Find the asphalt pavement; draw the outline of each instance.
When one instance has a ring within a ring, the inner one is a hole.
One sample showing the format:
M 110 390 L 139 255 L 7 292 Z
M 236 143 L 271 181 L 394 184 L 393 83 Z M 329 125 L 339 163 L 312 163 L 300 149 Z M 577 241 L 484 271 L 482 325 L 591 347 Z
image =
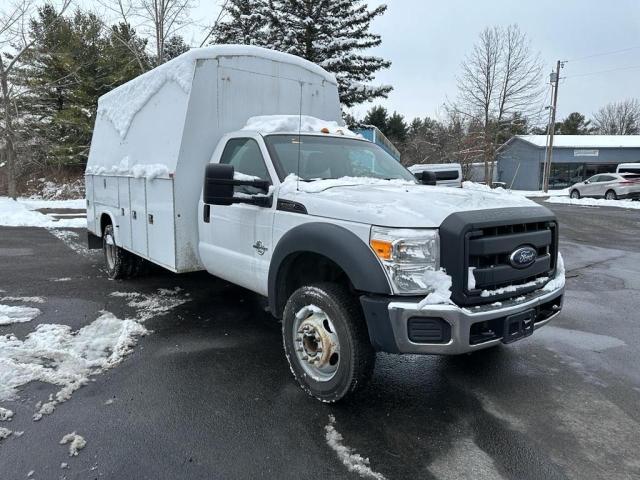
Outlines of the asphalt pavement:
M 155 310 L 144 325 L 151 331 L 122 363 L 98 375 L 38 422 L 31 420 L 37 405 L 59 389 L 52 384 L 35 382 L 21 389 L 18 400 L 1 404 L 15 412 L 14 420 L 0 425 L 25 434 L 0 441 L 0 479 L 29 479 L 110 479 L 357 478 L 398 479 L 628 479 L 640 477 L 640 312 L 640 213 L 633 211 L 548 205 L 560 216 L 561 248 L 568 270 L 566 302 L 561 316 L 532 336 L 512 345 L 458 357 L 379 355 L 372 383 L 355 398 L 337 405 L 324 405 L 305 395 L 292 378 L 281 347 L 280 324 L 268 315 L 262 298 L 204 274 L 174 275 L 155 268 L 137 280 L 110 282 L 101 271 L 102 256 L 83 248 L 81 231 L 52 232 L 43 229 L 0 227 L 0 287 L 7 296 L 43 296 L 42 315 L 30 322 L 0 328 L 0 333 L 23 338 L 40 323 L 65 324 L 76 330 L 96 319 L 104 309 L 123 319 L 141 314 L 127 296 L 110 296 L 113 291 L 147 295 L 178 286 L 184 303 L 165 311 Z M 69 457 L 67 447 L 58 444 L 63 435 L 75 431 L 88 441 L 77 457 Z

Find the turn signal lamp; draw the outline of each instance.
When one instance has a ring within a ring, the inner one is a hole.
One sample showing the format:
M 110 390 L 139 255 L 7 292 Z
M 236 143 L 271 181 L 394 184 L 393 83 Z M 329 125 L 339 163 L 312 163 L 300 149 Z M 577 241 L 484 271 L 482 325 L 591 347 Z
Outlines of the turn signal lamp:
M 369 244 L 379 258 L 383 260 L 390 260 L 392 255 L 392 251 L 393 247 L 391 242 L 383 241 L 381 240 L 371 239 Z
M 327 128 L 325 127 L 321 129 L 321 133 L 325 134 L 329 134 L 330 132 L 331 131 Z

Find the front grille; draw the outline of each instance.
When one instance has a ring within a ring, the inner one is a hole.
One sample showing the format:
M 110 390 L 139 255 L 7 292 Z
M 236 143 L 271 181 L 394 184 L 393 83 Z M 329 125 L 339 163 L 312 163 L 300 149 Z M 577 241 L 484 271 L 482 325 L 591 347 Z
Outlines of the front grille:
M 469 294 L 480 294 L 482 290 L 493 291 L 515 286 L 514 294 L 520 293 L 517 287 L 532 284 L 528 290 L 538 288 L 545 278 L 550 276 L 555 271 L 556 251 L 555 253 L 556 223 L 547 221 L 493 226 L 472 231 L 467 235 L 468 245 L 467 250 L 468 254 L 465 283 Z M 532 247 L 537 252 L 537 257 L 531 265 L 525 268 L 516 268 L 512 266 L 509 260 L 511 253 L 515 250 L 524 246 Z M 475 286 L 469 282 L 470 268 L 475 279 Z M 484 298 L 490 299 L 493 295 Z
M 557 254 L 558 228 L 554 214 L 543 206 L 509 207 L 497 209 L 456 212 L 448 216 L 440 226 L 441 254 L 441 265 L 452 278 L 451 299 L 459 306 L 477 306 L 527 294 L 542 287 L 545 277 L 552 277 L 555 273 Z M 517 268 L 511 265 L 509 258 L 514 251 L 524 246 L 532 247 L 537 254 L 533 264 Z M 475 285 L 469 283 L 469 269 L 473 269 Z

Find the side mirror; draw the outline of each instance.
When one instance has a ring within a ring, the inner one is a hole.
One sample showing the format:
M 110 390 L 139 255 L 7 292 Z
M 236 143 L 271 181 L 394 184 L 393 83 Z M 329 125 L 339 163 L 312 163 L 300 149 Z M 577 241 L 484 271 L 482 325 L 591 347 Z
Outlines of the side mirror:
M 203 200 L 205 204 L 227 206 L 236 203 L 246 203 L 264 206 L 268 206 L 271 200 L 264 196 L 253 196 L 249 194 L 234 196 L 234 187 L 239 186 L 249 186 L 258 189 L 260 193 L 266 195 L 269 190 L 270 182 L 262 180 L 234 180 L 234 166 L 223 164 L 210 164 L 206 166 L 203 193 Z
M 585 180 L 584 183 L 585 184 L 589 184 L 590 183 L 589 180 Z
M 437 179 L 435 173 L 431 171 L 424 171 L 416 174 L 415 175 L 417 179 L 421 184 L 435 186 L 437 183 Z

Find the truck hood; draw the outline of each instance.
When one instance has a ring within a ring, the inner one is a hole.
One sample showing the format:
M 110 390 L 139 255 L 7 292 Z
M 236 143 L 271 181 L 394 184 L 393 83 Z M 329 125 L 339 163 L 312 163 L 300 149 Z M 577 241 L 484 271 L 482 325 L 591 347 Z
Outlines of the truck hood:
M 280 198 L 295 201 L 304 205 L 307 211 L 311 215 L 382 226 L 408 228 L 438 228 L 447 216 L 455 212 L 513 207 L 528 207 L 538 205 L 524 197 L 504 191 L 498 192 L 483 190 L 428 186 L 397 182 L 378 182 L 374 184 L 329 184 L 326 188 L 322 188 L 322 181 L 307 183 L 300 182 L 299 191 L 290 187 L 281 189 Z

